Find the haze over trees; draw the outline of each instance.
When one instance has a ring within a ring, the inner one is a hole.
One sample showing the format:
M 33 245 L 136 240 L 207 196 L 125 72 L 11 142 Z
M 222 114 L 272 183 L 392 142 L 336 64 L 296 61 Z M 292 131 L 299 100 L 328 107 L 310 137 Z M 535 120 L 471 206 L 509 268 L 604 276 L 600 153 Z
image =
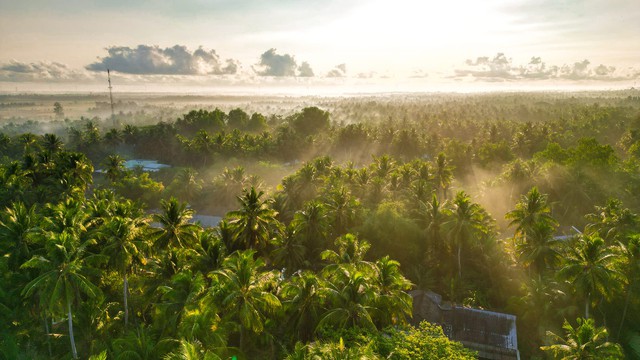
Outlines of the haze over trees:
M 522 358 L 640 358 L 640 197 L 640 97 L 613 92 L 597 94 L 496 94 L 352 98 L 318 103 L 281 114 L 265 114 L 244 109 L 188 109 L 174 121 L 139 124 L 125 114 L 116 128 L 109 119 L 68 120 L 66 132 L 38 134 L 37 123 L 1 127 L 0 141 L 0 357 L 14 359 L 82 358 L 102 354 L 108 358 L 349 358 L 474 358 L 475 354 L 446 338 L 440 328 L 428 323 L 411 325 L 412 303 L 408 289 L 432 290 L 455 304 L 517 314 L 518 337 Z M 153 173 L 126 168 L 124 160 L 136 158 L 151 158 L 172 166 Z M 191 221 L 199 214 L 221 216 L 222 222 L 211 228 Z

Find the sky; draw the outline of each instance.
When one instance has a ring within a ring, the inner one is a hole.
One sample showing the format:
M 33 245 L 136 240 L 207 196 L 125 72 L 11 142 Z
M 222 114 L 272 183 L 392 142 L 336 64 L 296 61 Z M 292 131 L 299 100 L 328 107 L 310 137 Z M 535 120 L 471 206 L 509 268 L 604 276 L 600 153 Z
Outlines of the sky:
M 107 67 L 111 70 L 114 85 L 140 90 L 187 88 L 257 89 L 294 87 L 311 91 L 335 87 L 352 87 L 377 91 L 426 91 L 493 88 L 498 89 L 574 87 L 627 88 L 636 85 L 640 75 L 640 4 L 635 0 L 485 0 L 481 1 L 381 0 L 111 0 L 0 0 L 0 93 L 16 89 L 33 90 L 84 89 L 104 87 Z

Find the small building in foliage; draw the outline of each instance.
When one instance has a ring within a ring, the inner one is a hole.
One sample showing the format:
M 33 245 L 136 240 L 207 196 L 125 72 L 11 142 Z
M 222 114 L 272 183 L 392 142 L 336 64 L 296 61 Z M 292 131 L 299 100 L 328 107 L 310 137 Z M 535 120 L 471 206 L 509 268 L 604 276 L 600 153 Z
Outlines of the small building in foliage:
M 449 339 L 460 342 L 466 347 L 478 352 L 479 359 L 498 360 L 520 360 L 517 341 L 516 322 L 516 316 L 508 314 L 489 311 L 454 305 L 443 301 L 441 296 L 430 291 L 415 290 L 410 292 L 413 299 L 413 317 L 412 321 L 415 325 L 424 320 L 441 326 L 445 334 Z

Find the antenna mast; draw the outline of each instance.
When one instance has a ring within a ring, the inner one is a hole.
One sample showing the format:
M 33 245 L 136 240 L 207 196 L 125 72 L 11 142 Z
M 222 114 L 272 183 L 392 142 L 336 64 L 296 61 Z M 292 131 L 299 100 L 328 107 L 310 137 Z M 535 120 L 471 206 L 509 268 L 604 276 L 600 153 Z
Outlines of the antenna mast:
M 114 107 L 112 93 L 112 88 L 110 76 L 110 71 L 111 70 L 107 69 L 108 75 L 108 82 L 109 86 L 108 86 L 110 98 L 111 114 L 111 116 L 113 123 L 114 128 L 116 125 L 116 121 L 114 111 Z

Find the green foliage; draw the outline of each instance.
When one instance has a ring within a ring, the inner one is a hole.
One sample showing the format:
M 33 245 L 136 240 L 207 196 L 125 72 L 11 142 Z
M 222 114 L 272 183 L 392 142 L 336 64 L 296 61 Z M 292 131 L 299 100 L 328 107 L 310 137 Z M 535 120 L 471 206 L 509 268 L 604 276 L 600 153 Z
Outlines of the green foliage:
M 194 110 L 168 123 L 175 111 L 156 117 L 131 113 L 118 115 L 136 124 L 115 128 L 100 119 L 53 121 L 47 135 L 34 122 L 10 123 L 0 128 L 0 358 L 12 359 L 105 356 L 116 359 L 201 358 L 469 358 L 474 355 L 444 337 L 439 328 L 422 323 L 418 329 L 405 325 L 412 314 L 412 299 L 407 292 L 415 285 L 442 294 L 447 301 L 518 315 L 518 338 L 522 358 L 540 357 L 545 330 L 559 331 L 562 318 L 574 319 L 584 306 L 587 319 L 555 345 L 568 345 L 571 337 L 585 349 L 600 349 L 604 335 L 594 324 L 608 324 L 610 341 L 619 343 L 629 358 L 637 357 L 640 317 L 639 222 L 638 105 L 620 94 L 570 96 L 543 93 L 451 96 L 323 100 L 322 108 L 292 106 L 291 116 L 249 114 L 246 109 Z M 174 166 L 155 174 L 124 170 L 121 157 L 154 159 Z M 208 230 L 189 222 L 194 212 L 228 216 L 216 227 Z M 94 175 L 92 161 L 105 167 L 105 175 Z M 146 216 L 140 202 L 144 203 L 155 215 Z
M 573 327 L 570 323 L 565 320 L 563 327 L 565 331 L 565 337 L 561 337 L 549 331 L 548 335 L 554 344 L 541 347 L 543 351 L 551 353 L 557 359 L 622 359 L 623 355 L 620 346 L 607 340 L 608 333 L 605 327 L 596 327 L 594 320 L 578 318 L 576 327 Z
M 380 352 L 389 359 L 407 360 L 416 359 L 456 359 L 460 360 L 465 359 L 476 359 L 476 353 L 466 349 L 459 343 L 450 341 L 443 333 L 441 327 L 423 321 L 417 328 L 411 327 L 405 330 L 389 330 L 390 338 L 381 340 Z
M 313 134 L 326 129 L 329 125 L 329 113 L 316 107 L 307 107 L 302 110 L 302 112 L 295 115 L 292 120 L 292 124 L 296 131 L 305 136 Z

